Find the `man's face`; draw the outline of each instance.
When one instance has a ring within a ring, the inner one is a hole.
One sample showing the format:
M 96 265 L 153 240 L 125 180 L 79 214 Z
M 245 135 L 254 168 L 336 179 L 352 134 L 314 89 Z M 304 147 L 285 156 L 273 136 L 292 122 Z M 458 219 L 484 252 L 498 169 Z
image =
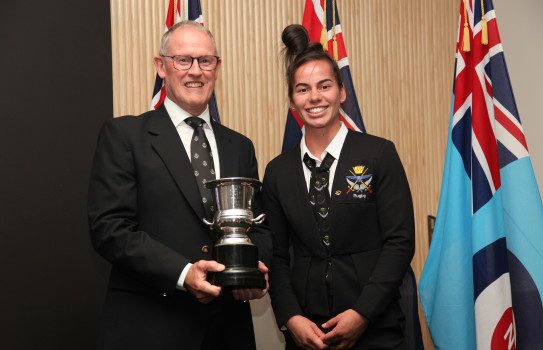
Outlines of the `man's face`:
M 192 115 L 196 116 L 204 112 L 213 92 L 221 62 L 219 59 L 217 66 L 214 71 L 204 71 L 200 69 L 197 60 L 194 60 L 191 69 L 182 71 L 174 69 L 172 58 L 156 56 L 154 60 L 157 71 L 159 75 L 164 81 L 166 94 L 173 102 Z M 173 32 L 167 45 L 166 56 L 181 55 L 185 55 L 193 57 L 197 57 L 209 55 L 217 55 L 211 39 L 207 34 L 194 28 L 188 27 L 177 29 Z

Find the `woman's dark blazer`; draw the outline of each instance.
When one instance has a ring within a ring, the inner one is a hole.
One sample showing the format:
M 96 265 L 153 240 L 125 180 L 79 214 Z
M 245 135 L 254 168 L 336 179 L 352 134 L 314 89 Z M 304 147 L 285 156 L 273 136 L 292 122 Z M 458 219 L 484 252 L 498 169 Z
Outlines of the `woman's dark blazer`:
M 303 173 L 299 144 L 271 161 L 266 168 L 263 190 L 265 212 L 274 233 L 274 243 L 272 263 L 270 270 L 270 294 L 277 323 L 281 328 L 293 315 L 317 316 L 325 319 L 349 309 L 354 309 L 370 321 L 370 326 L 357 344 L 362 348 L 371 343 L 392 348 L 402 339 L 403 315 L 397 301 L 399 297 L 399 289 L 414 253 L 414 220 L 412 200 L 406 175 L 393 143 L 381 138 L 349 130 L 340 155 L 332 186 L 329 216 L 331 230 L 329 251 L 324 248 L 308 198 L 308 192 Z M 334 297 L 329 300 L 324 276 L 327 264 L 331 264 L 331 293 Z

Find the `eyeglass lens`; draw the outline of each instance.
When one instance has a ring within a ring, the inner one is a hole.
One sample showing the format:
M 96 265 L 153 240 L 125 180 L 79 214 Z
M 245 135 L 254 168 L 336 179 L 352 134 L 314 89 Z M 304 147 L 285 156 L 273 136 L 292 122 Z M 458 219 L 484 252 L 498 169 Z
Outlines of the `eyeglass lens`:
M 194 61 L 196 59 L 201 70 L 211 70 L 215 69 L 218 61 L 217 57 L 209 55 L 209 56 L 194 57 L 182 55 L 173 56 L 174 68 L 182 70 L 187 70 L 191 68 Z

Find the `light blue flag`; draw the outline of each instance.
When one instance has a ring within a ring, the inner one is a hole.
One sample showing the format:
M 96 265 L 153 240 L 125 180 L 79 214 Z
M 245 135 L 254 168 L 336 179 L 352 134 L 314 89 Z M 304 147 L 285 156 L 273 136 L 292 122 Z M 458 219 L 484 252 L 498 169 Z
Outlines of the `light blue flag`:
M 533 171 L 522 127 L 512 92 L 491 0 L 483 0 L 485 19 L 481 17 L 481 1 L 471 1 L 461 2 L 459 36 L 457 41 L 455 82 L 442 186 L 437 218 L 429 253 L 419 283 L 419 294 L 434 344 L 437 349 L 540 349 L 543 343 L 543 206 Z M 464 44 L 464 23 L 468 24 L 469 51 Z M 484 21 L 488 28 L 488 44 L 482 44 Z

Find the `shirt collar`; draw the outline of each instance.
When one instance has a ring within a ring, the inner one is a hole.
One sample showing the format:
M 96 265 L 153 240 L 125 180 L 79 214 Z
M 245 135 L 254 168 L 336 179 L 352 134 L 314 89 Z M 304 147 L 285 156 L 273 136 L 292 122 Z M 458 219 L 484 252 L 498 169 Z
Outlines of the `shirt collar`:
M 185 119 L 192 116 L 192 115 L 184 110 L 167 97 L 166 97 L 164 101 L 164 105 L 172 121 L 177 128 L 181 123 L 183 123 Z M 207 126 L 211 128 L 210 119 L 209 106 L 207 106 L 205 111 L 200 115 L 196 116 L 201 118 L 205 121 L 204 128 Z
M 340 129 L 325 150 L 321 155 L 322 160 L 329 153 L 337 160 L 338 160 L 345 140 L 348 132 L 348 129 L 342 121 Z M 310 157 L 315 159 L 317 162 L 317 166 L 320 162 L 309 150 L 306 145 L 305 140 L 305 134 L 304 134 L 300 143 L 301 155 L 302 163 L 305 154 L 307 153 Z

